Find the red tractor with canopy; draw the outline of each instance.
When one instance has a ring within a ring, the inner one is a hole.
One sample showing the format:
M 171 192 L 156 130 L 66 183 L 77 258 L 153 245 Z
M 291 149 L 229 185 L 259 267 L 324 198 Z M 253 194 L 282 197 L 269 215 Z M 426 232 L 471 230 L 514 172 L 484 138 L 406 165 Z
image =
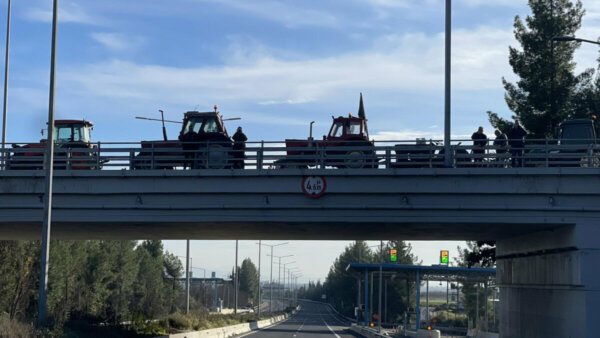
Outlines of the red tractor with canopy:
M 215 111 L 209 112 L 187 111 L 182 122 L 160 119 L 163 123 L 163 140 L 149 141 L 141 141 L 142 150 L 137 155 L 134 161 L 133 169 L 173 169 L 177 167 L 189 167 L 195 169 L 231 169 L 234 161 L 232 151 L 233 142 L 226 129 L 223 118 L 215 105 Z M 164 122 L 181 123 L 182 126 L 178 140 L 168 140 L 164 126 Z M 146 120 L 157 120 L 155 119 L 137 117 Z
M 378 164 L 373 141 L 369 140 L 369 136 L 363 101 L 361 93 L 358 113 L 358 117 L 350 114 L 346 117 L 342 116 L 334 117 L 328 134 L 323 136 L 323 140 L 314 140 L 312 136 L 312 121 L 310 127 L 310 135 L 308 139 L 285 139 L 287 151 L 286 157 L 275 162 L 279 168 L 306 168 L 322 164 L 328 166 L 340 168 L 377 168 Z
M 93 151 L 96 146 L 91 143 L 91 130 L 93 130 L 93 123 L 85 120 L 55 120 L 54 125 L 54 136 L 55 148 L 54 155 L 54 168 L 58 170 L 65 169 L 82 170 L 99 169 L 101 162 L 98 157 L 99 155 Z M 36 170 L 43 169 L 44 163 L 44 157 L 46 146 L 46 139 L 42 139 L 39 143 L 33 143 L 21 145 L 13 144 L 13 149 L 7 159 L 7 169 L 18 170 Z

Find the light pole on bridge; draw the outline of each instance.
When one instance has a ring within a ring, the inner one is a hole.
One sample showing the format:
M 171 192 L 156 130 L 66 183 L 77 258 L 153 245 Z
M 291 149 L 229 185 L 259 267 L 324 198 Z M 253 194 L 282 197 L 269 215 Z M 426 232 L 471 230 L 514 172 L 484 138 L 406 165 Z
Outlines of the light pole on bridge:
M 4 88 L 3 113 L 2 136 L 2 144 L 1 148 L 5 149 L 6 143 L 7 119 L 7 104 L 8 82 L 8 77 L 9 57 L 10 35 L 11 11 L 11 0 L 8 0 L 7 13 L 7 22 L 6 37 L 5 60 Z M 3 158 L 7 154 L 3 153 Z M 2 164 L 6 165 L 5 163 Z

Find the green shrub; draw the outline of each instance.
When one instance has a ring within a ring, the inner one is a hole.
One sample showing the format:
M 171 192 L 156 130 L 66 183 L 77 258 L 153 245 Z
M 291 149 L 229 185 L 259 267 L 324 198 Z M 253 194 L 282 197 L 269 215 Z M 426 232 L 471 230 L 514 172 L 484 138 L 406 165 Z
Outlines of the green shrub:
M 18 321 L 14 319 L 10 319 L 8 315 L 2 314 L 0 317 L 0 337 L 4 338 L 5 337 L 16 338 L 43 337 L 42 332 L 38 330 L 30 323 L 23 323 Z
M 190 318 L 184 314 L 180 313 L 176 313 L 172 314 L 167 317 L 168 325 L 171 328 L 182 331 L 191 329 L 193 327 L 191 318 Z

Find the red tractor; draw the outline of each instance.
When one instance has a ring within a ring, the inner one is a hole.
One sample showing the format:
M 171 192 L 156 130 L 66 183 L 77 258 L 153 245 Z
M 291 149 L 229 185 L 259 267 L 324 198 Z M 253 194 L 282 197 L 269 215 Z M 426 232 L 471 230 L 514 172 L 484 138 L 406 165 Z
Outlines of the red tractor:
M 162 120 L 163 124 L 163 140 L 141 142 L 142 149 L 135 158 L 133 169 L 173 169 L 177 167 L 189 167 L 195 169 L 205 168 L 216 169 L 231 169 L 234 162 L 232 151 L 233 142 L 226 129 L 223 121 L 236 119 L 223 119 L 215 106 L 214 112 L 207 112 L 189 111 L 184 114 L 183 122 Z M 178 140 L 167 140 L 166 130 L 163 122 L 182 123 L 182 127 Z M 137 117 L 141 119 L 152 120 L 156 119 L 143 118 Z
M 93 130 L 93 122 L 82 120 L 55 120 L 54 125 L 54 139 L 55 143 L 54 160 L 54 168 L 59 170 L 64 169 L 84 170 L 99 169 L 102 161 L 99 161 L 98 154 L 94 154 L 93 151 L 82 151 L 82 149 L 92 149 L 97 147 L 91 143 L 90 131 Z M 34 143 L 22 145 L 13 144 L 13 150 L 7 160 L 7 169 L 20 170 L 36 170 L 43 169 L 46 144 L 46 139 L 42 139 L 39 143 Z
M 286 139 L 287 157 L 274 162 L 279 168 L 305 168 L 322 164 L 333 167 L 342 168 L 377 168 L 378 162 L 375 152 L 374 143 L 369 137 L 362 96 L 361 93 L 358 113 L 357 117 L 350 114 L 347 118 L 342 116 L 336 117 L 332 116 L 333 122 L 328 135 L 324 135 L 322 141 L 315 141 L 312 136 L 312 125 L 314 121 L 310 123 L 310 135 L 308 139 Z

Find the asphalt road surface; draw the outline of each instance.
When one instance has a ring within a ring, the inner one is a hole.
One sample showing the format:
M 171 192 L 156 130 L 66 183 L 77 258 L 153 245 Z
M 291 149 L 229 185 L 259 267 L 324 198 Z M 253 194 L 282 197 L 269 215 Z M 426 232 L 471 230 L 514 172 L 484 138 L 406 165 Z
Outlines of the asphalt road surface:
M 260 330 L 236 336 L 236 337 L 261 338 L 338 338 L 361 337 L 358 335 L 354 334 L 348 330 L 349 323 L 344 321 L 333 313 L 329 307 L 324 304 L 300 301 L 301 309 L 293 316 L 282 322 Z

